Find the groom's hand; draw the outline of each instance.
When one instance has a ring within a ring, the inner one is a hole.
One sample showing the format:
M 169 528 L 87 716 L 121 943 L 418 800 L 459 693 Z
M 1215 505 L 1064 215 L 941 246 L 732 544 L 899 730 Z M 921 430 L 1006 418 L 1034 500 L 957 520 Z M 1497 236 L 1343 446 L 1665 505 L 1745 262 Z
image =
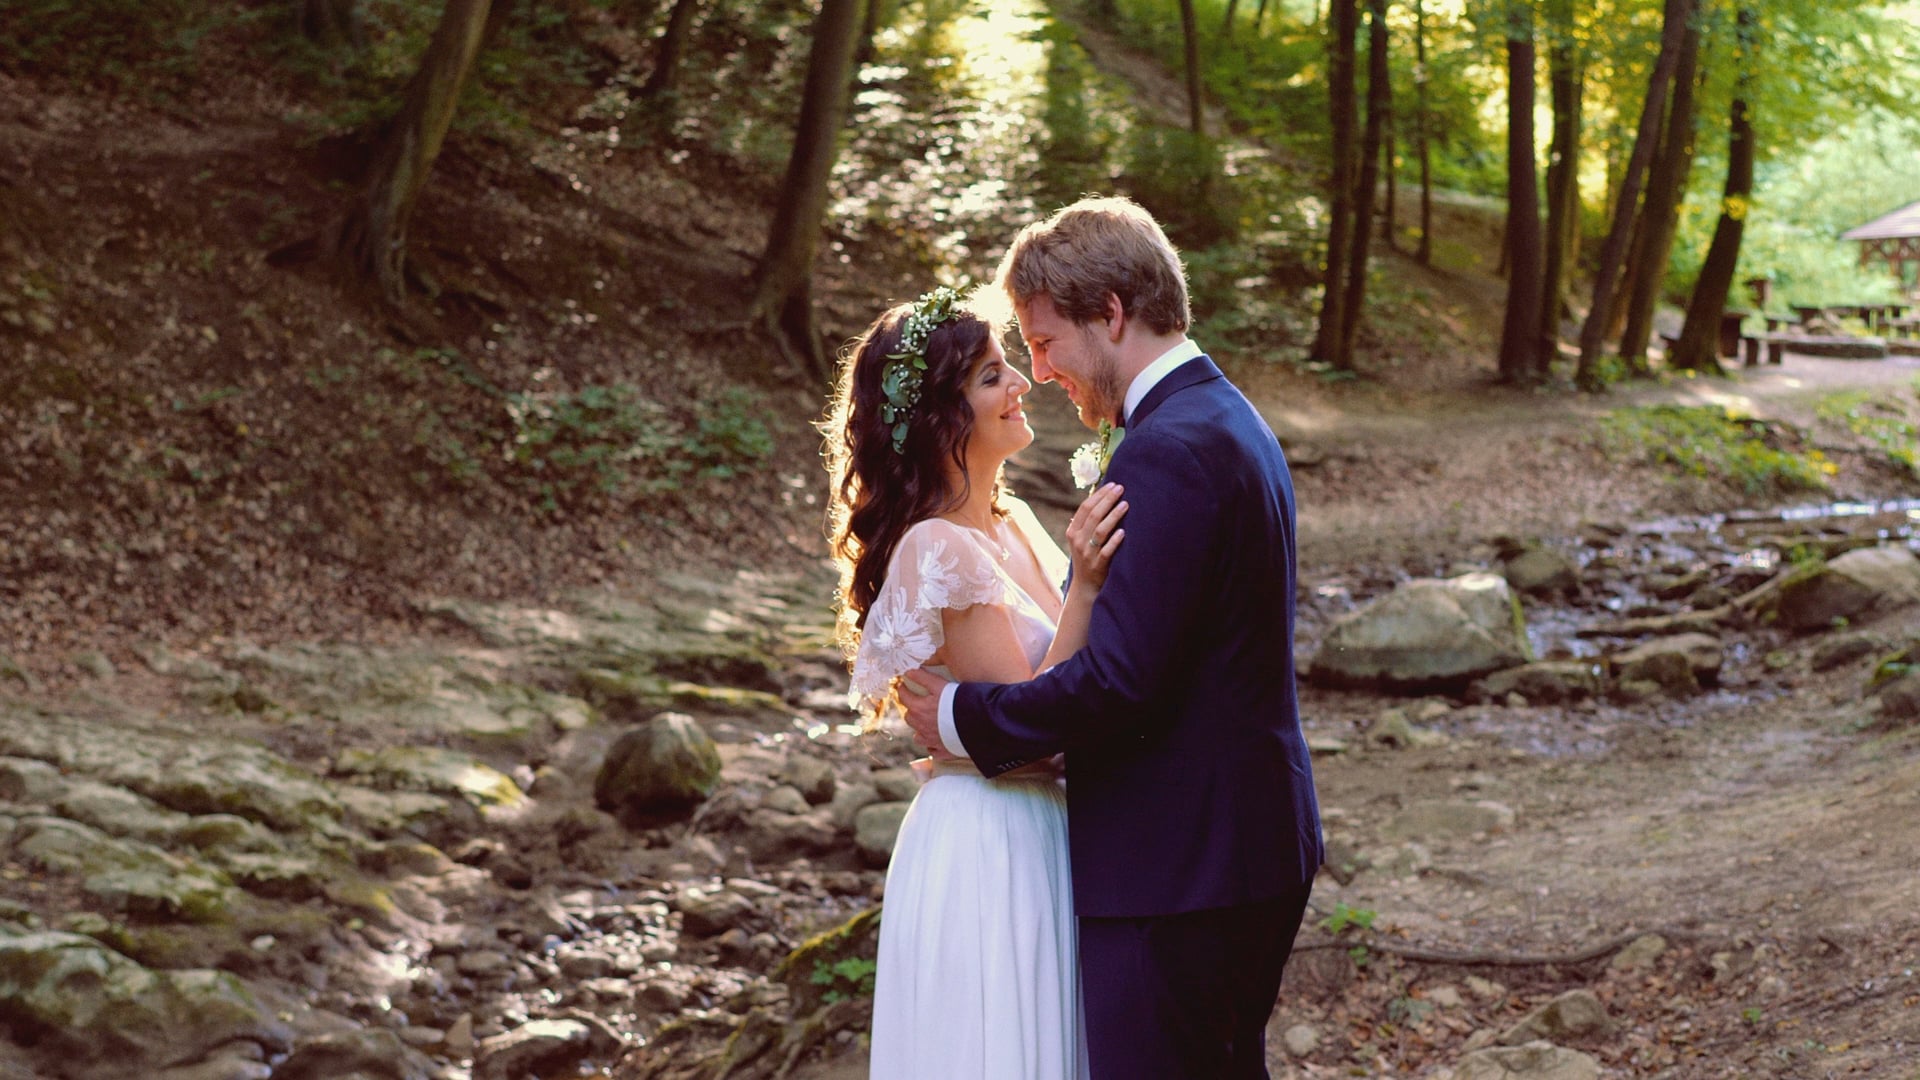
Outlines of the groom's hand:
M 954 760 L 958 758 L 945 748 L 939 735 L 939 698 L 948 681 L 921 669 L 914 669 L 902 675 L 900 699 L 906 711 L 906 722 L 914 733 L 916 741 L 935 759 Z

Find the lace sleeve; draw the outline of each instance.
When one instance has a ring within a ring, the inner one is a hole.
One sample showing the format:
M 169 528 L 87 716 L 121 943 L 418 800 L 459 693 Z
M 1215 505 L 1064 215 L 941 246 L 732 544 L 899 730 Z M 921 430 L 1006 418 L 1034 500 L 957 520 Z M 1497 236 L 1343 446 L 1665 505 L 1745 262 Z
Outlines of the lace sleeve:
M 894 680 L 932 658 L 944 644 L 943 610 L 968 608 L 977 604 L 1018 604 L 1018 596 L 984 537 L 970 529 L 936 519 L 917 523 L 903 537 L 864 624 L 853 664 L 850 704 L 869 715 L 882 718 L 899 707 L 894 699 Z

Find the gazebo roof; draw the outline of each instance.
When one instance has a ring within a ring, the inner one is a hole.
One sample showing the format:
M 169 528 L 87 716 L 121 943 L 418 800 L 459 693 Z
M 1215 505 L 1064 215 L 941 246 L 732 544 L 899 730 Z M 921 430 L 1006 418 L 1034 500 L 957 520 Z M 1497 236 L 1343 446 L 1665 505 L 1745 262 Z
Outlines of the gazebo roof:
M 1841 240 L 1868 240 L 1913 238 L 1920 237 L 1920 202 L 1915 202 L 1842 233 Z

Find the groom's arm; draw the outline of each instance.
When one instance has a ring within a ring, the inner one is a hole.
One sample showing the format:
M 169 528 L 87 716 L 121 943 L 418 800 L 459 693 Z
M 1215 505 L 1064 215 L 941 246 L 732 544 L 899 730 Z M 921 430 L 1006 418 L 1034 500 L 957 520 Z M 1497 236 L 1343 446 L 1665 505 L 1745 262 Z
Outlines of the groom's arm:
M 1128 439 L 1114 458 L 1110 476 L 1130 493 L 1126 534 L 1093 607 L 1086 647 L 1028 682 L 1006 685 L 962 683 L 951 690 L 951 723 L 940 724 L 947 748 L 967 754 L 989 776 L 1074 748 L 1145 735 L 1156 711 L 1146 708 L 1185 675 L 1181 658 L 1203 608 L 1209 576 L 1215 573 L 1222 487 L 1185 444 L 1157 433 L 1139 432 Z

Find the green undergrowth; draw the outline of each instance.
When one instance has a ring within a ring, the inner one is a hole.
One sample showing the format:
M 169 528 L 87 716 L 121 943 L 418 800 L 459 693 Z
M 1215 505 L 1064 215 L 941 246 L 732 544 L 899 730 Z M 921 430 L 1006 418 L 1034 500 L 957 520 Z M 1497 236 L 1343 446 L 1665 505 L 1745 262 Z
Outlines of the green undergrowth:
M 1818 405 L 1817 412 L 1821 419 L 1840 424 L 1879 447 L 1890 465 L 1920 479 L 1920 425 L 1916 425 L 1913 409 L 1905 402 L 1861 390 L 1832 395 Z
M 1720 406 L 1657 405 L 1613 410 L 1603 418 L 1597 438 L 1602 449 L 1611 455 L 1634 457 L 1685 475 L 1725 483 L 1751 495 L 1825 490 L 1837 467 L 1820 451 L 1807 446 L 1804 433 L 1790 424 L 1747 417 Z

